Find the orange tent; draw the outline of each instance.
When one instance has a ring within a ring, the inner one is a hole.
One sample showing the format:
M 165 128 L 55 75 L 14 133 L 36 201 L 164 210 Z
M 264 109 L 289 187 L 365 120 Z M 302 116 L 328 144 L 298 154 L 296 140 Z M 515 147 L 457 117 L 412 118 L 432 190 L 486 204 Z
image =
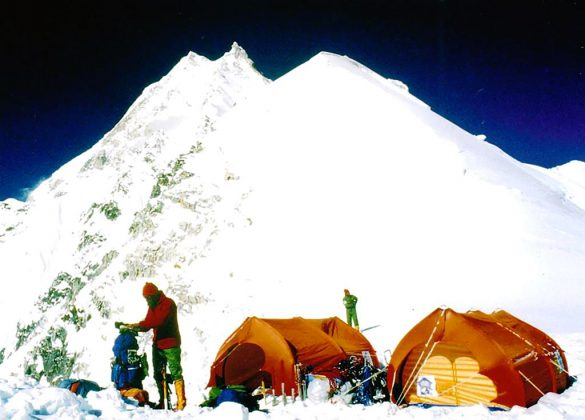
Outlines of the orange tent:
M 325 319 L 305 319 L 298 317 L 287 319 L 263 319 L 249 316 L 230 336 L 223 344 L 219 350 L 212 366 L 208 386 L 227 385 L 244 385 L 251 389 L 257 388 L 263 380 L 266 387 L 272 387 L 277 395 L 281 395 L 282 383 L 286 393 L 296 387 L 295 374 L 295 364 L 300 363 L 305 367 L 312 367 L 312 373 L 332 377 L 336 376 L 335 365 L 352 355 L 361 356 L 363 351 L 369 351 L 375 366 L 379 366 L 373 347 L 361 333 L 336 317 Z
M 567 364 L 563 350 L 548 335 L 504 311 L 487 314 L 477 311 L 458 313 L 450 309 L 437 309 L 415 326 L 399 343 L 392 356 L 388 371 L 389 392 L 396 403 L 447 405 L 468 405 L 480 403 L 494 407 L 530 406 L 536 403 L 541 396 L 548 392 L 563 392 L 570 384 Z

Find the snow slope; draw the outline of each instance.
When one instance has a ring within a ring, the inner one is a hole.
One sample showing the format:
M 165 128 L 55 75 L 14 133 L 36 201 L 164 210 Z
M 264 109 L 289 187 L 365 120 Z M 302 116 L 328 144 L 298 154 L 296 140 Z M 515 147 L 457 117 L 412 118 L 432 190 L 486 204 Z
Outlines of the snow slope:
M 140 293 L 145 279 L 156 283 L 179 304 L 186 384 L 194 402 L 204 393 L 210 365 L 220 344 L 247 316 L 274 317 L 343 317 L 342 296 L 345 287 L 357 295 L 361 327 L 381 324 L 367 333 L 378 352 L 393 348 L 406 331 L 439 305 L 448 305 L 458 310 L 503 308 L 551 334 L 583 333 L 585 252 L 585 176 L 582 161 L 550 170 L 520 163 L 479 136 L 470 134 L 433 112 L 428 105 L 411 95 L 402 83 L 382 77 L 349 58 L 323 52 L 272 83 L 257 72 L 244 51 L 235 43 L 230 51 L 214 62 L 190 52 L 168 75 L 145 90 L 119 123 L 92 148 L 61 168 L 33 192 L 25 204 L 10 199 L 0 204 L 0 267 L 11 292 L 0 295 L 0 315 L 3 321 L 0 343 L 0 376 L 22 384 L 24 371 L 34 378 L 53 381 L 64 375 L 90 378 L 105 386 L 109 383 L 109 361 L 115 334 L 114 321 L 138 321 L 147 310 Z M 26 399 L 7 381 L 3 401 Z M 149 335 L 140 338 L 144 350 L 149 346 Z M 38 395 L 36 384 L 28 396 Z
M 371 318 L 361 318 L 364 325 L 378 323 L 385 318 L 398 319 L 413 309 L 415 319 L 442 304 L 465 310 L 471 307 L 489 310 L 499 307 L 509 308 L 544 328 L 579 329 L 584 293 L 582 280 L 585 230 L 583 209 L 541 176 L 540 172 L 511 158 L 502 151 L 453 125 L 404 91 L 349 58 L 322 53 L 275 82 L 267 92 L 250 107 L 235 110 L 212 136 L 226 143 L 224 150 L 241 181 L 249 184 L 252 192 L 245 206 L 255 223 L 248 235 L 233 243 L 230 254 L 238 256 L 245 275 L 263 278 L 263 284 L 278 282 L 279 294 L 268 292 L 295 301 L 312 300 L 303 311 L 316 315 L 325 307 L 336 307 L 342 287 L 348 287 L 366 303 L 385 310 Z M 328 292 L 322 295 L 313 294 L 310 289 L 320 282 Z M 559 304 L 572 307 L 571 314 L 559 312 Z

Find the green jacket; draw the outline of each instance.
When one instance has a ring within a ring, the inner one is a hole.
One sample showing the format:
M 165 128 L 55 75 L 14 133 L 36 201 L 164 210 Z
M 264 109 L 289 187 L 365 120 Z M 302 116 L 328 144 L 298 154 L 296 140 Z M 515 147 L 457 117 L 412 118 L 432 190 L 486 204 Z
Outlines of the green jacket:
M 344 296 L 343 301 L 344 305 L 346 308 L 347 309 L 355 309 L 358 299 L 356 296 L 349 294 L 351 295 L 348 295 Z

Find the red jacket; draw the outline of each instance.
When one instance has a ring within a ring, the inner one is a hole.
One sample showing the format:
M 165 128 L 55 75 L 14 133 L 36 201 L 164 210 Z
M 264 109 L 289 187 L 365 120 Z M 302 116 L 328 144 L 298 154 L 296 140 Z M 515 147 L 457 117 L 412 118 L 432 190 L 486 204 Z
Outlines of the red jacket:
M 177 308 L 175 302 L 171 299 L 166 297 L 162 291 L 159 300 L 153 310 L 149 306 L 145 319 L 137 324 L 144 332 L 153 328 L 153 341 L 159 349 L 166 349 L 180 346 L 181 340 L 177 317 Z

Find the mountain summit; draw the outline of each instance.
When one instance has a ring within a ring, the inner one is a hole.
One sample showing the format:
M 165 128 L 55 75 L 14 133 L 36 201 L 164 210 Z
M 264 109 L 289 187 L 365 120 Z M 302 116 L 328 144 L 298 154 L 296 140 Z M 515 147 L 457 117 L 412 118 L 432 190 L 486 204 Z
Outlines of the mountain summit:
M 542 328 L 571 330 L 585 313 L 581 300 L 585 267 L 585 197 L 581 170 L 548 170 L 520 163 L 479 136 L 472 135 L 433 112 L 399 81 L 387 79 L 348 57 L 322 52 L 274 82 L 263 78 L 242 48 L 237 45 L 215 62 L 190 52 L 161 80 L 145 89 L 118 124 L 89 150 L 62 167 L 32 193 L 26 204 L 11 200 L 0 203 L 0 256 L 10 292 L 0 296 L 4 338 L 0 345 L 0 374 L 26 374 L 53 380 L 62 375 L 88 377 L 107 385 L 115 320 L 138 321 L 147 310 L 140 293 L 144 281 L 153 281 L 178 303 L 184 343 L 186 377 L 191 386 L 204 387 L 212 358 L 221 342 L 247 315 L 324 317 L 342 314 L 342 290 L 347 287 L 360 297 L 360 324 L 383 324 L 372 338 L 379 351 L 392 347 L 416 320 L 439 305 L 490 310 L 501 307 Z M 221 326 L 212 321 L 222 316 Z

